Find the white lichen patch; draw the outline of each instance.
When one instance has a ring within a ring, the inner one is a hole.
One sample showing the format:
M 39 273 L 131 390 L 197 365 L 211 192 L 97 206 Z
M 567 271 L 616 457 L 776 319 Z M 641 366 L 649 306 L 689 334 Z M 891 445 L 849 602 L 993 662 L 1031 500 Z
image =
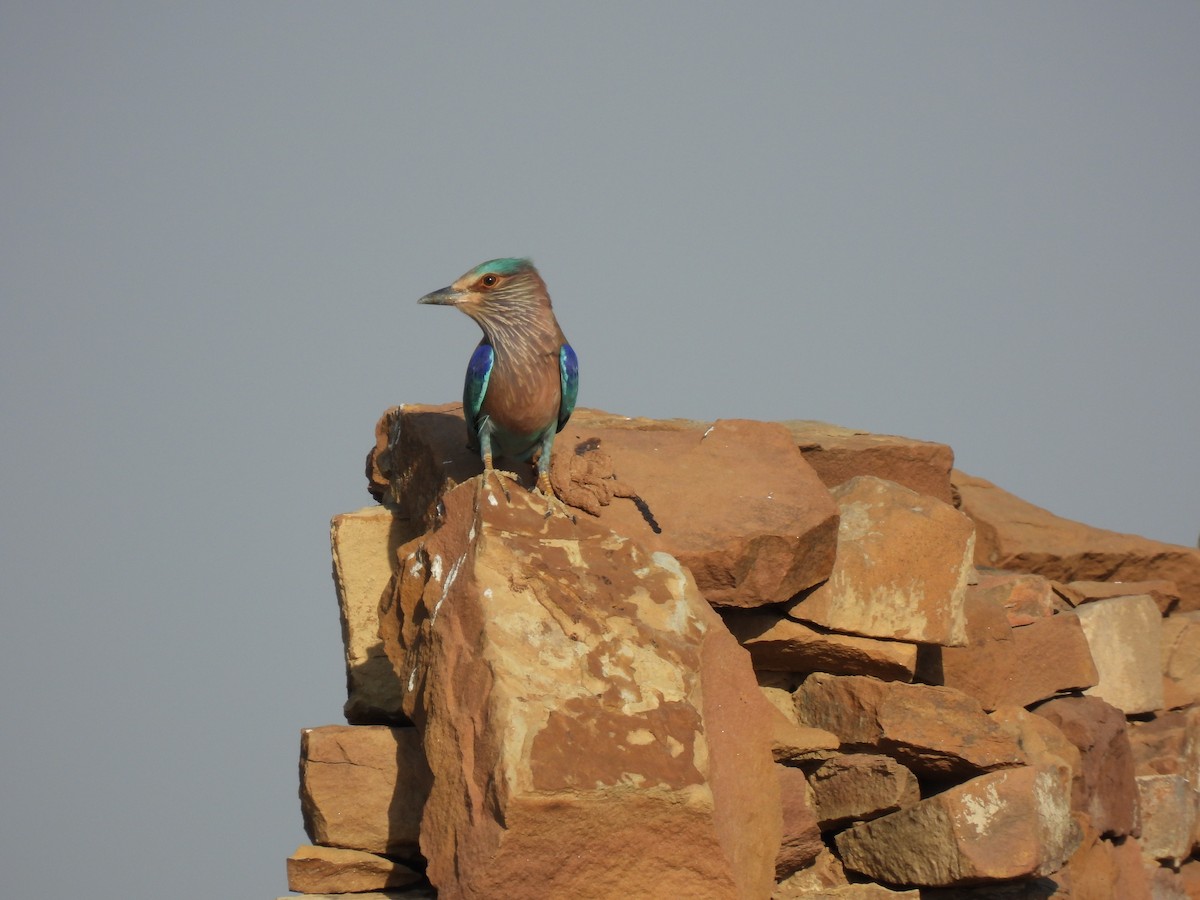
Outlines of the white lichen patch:
M 858 542 L 870 537 L 881 537 L 882 533 L 874 529 L 873 505 L 862 500 L 840 504 L 839 541 Z
M 974 830 L 974 838 L 977 840 L 985 836 L 995 818 L 1004 806 L 994 782 L 988 782 L 980 791 L 964 793 L 960 801 L 963 819 Z
M 643 746 L 653 743 L 655 740 L 653 733 L 646 729 L 636 729 L 628 733 L 625 739 L 628 744 L 639 746 Z

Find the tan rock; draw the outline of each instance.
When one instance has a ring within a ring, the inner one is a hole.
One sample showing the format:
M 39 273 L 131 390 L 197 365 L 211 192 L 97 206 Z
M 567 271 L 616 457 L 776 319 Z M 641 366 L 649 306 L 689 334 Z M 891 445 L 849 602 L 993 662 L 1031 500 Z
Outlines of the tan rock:
M 1036 714 L 1047 718 L 1080 751 L 1081 761 L 1073 781 L 1072 808 L 1086 815 L 1101 836 L 1120 837 L 1137 833 L 1138 813 L 1132 749 L 1124 715 L 1120 710 L 1096 697 L 1065 697 L 1048 701 L 1035 709 Z
M 301 845 L 287 861 L 288 890 L 306 894 L 376 891 L 407 886 L 423 880 L 421 873 L 381 856 L 356 850 L 306 845 Z
M 1187 779 L 1193 787 L 1200 788 L 1200 706 L 1183 710 L 1163 712 L 1148 722 L 1132 722 L 1129 733 L 1136 773 L 1140 775 L 1159 774 L 1177 774 Z
M 422 808 L 430 790 L 431 776 L 416 729 L 379 726 L 327 726 L 303 730 L 301 737 L 300 791 L 305 830 L 315 844 L 405 857 L 416 856 Z
M 1186 886 L 1181 874 L 1170 867 L 1164 865 L 1160 865 L 1143 855 L 1143 865 L 1150 887 L 1152 897 L 1156 900 L 1189 900 Z
M 1186 897 L 1190 900 L 1198 900 L 1200 896 L 1200 858 L 1195 858 L 1183 864 L 1180 868 L 1180 883 Z
M 849 884 L 843 867 L 835 855 L 826 847 L 822 847 L 814 861 L 808 866 L 791 874 L 777 883 L 771 895 L 772 900 L 796 900 L 809 897 L 827 889 L 841 887 Z
M 830 732 L 821 729 L 798 725 L 789 718 L 775 718 L 772 733 L 772 757 L 777 763 L 797 765 L 827 759 L 837 754 L 840 746 L 839 738 Z
M 1144 856 L 1177 867 L 1190 855 L 1195 841 L 1197 825 L 1200 820 L 1200 793 L 1181 775 L 1136 775 L 1141 821 L 1140 845 Z
M 1086 815 L 1076 818 L 1082 824 L 1083 840 L 1062 871 L 1053 876 L 1063 889 L 1055 893 L 1054 897 L 1064 896 L 1076 900 L 1108 900 L 1152 900 L 1151 888 L 1137 840 L 1131 837 L 1117 842 L 1101 838 L 1096 830 L 1089 825 Z
M 1163 675 L 1163 705 L 1167 708 L 1178 708 L 1200 704 L 1200 611 L 1173 615 L 1163 620 L 1161 628 Z
M 1056 594 L 1050 581 L 1038 575 L 990 570 L 981 570 L 976 584 L 972 586 L 976 593 L 990 600 L 1004 609 L 1008 620 L 1008 624 L 1015 627 L 1029 624 L 1069 608 Z
M 1006 610 L 993 594 L 971 585 L 967 587 L 964 605 L 966 643 L 963 647 L 930 646 L 922 651 L 918 676 L 921 681 L 953 688 L 975 698 L 986 711 L 1011 703 L 1015 685 L 1021 676 L 1016 646 Z
M 797 714 L 800 723 L 834 732 L 841 740 L 843 752 L 887 753 L 920 776 L 945 777 L 969 776 L 998 768 L 1021 765 L 1025 760 L 1015 740 L 988 717 L 976 700 L 950 688 L 882 681 L 862 676 L 835 676 L 818 673 L 809 677 L 795 692 Z
M 1087 603 L 1068 614 L 1079 617 L 1099 677 L 1097 683 L 1086 691 L 1087 695 L 1099 697 L 1124 711 L 1127 715 L 1153 711 L 1164 707 L 1161 620 L 1153 600 L 1147 595 L 1133 597 L 1119 597 Z
M 787 429 L 777 423 L 725 419 L 711 424 L 627 418 L 579 408 L 556 439 L 551 476 L 558 495 L 598 516 L 599 524 L 638 542 L 645 550 L 669 552 L 691 571 L 706 599 L 715 604 L 747 607 L 783 601 L 829 577 L 836 550 L 837 510 L 827 490 L 796 447 Z M 375 452 L 376 468 L 390 481 L 387 487 L 374 486 L 402 514 L 432 524 L 430 510 L 444 491 L 481 471 L 479 459 L 464 447 L 465 429 L 459 404 L 436 407 L 410 405 L 384 415 Z M 516 466 L 526 484 L 531 480 L 529 465 Z
M 809 792 L 806 777 L 800 769 L 777 764 L 776 772 L 779 777 L 783 824 L 781 842 L 775 865 L 775 878 L 783 878 L 796 871 L 810 865 L 825 848 L 817 822 L 816 815 L 809 800 Z
M 1065 766 L 1074 779 L 1081 771 L 1082 760 L 1079 749 L 1048 719 L 1017 706 L 1003 706 L 991 713 L 991 719 L 1013 737 L 1030 764 L 1040 767 Z
M 845 866 L 874 879 L 896 884 L 939 886 L 1006 880 L 1049 874 L 1059 869 L 1080 841 L 1079 831 L 1070 814 L 1068 777 L 1063 769 L 1025 766 L 980 776 L 893 814 L 851 827 L 837 836 L 836 845 Z
M 787 607 L 790 616 L 834 630 L 873 637 L 960 646 L 966 640 L 963 608 L 967 581 L 973 574 L 973 528 L 971 522 L 948 504 L 875 477 L 863 476 L 852 479 L 833 491 L 841 515 L 836 562 L 829 580 Z
M 920 900 L 921 892 L 917 890 L 893 890 L 875 883 L 857 883 L 820 889 L 814 891 L 792 888 L 792 878 L 777 885 L 776 892 L 772 894 L 772 900 L 838 900 Z
M 437 895 L 435 890 L 427 885 L 419 885 L 412 887 L 378 892 L 374 891 L 357 893 L 353 895 L 352 900 L 436 900 Z M 347 900 L 346 894 L 341 893 L 305 894 L 303 900 Z M 298 900 L 294 895 L 287 895 L 276 900 Z
M 749 659 L 698 592 L 687 570 L 666 553 L 650 552 L 583 515 L 575 521 L 557 511 L 546 517 L 546 501 L 513 486 L 507 499 L 493 479 L 463 483 L 443 496 L 438 528 L 401 549 L 396 597 L 380 624 L 386 647 L 405 684 L 405 708 L 419 725 L 435 780 L 421 824 L 421 848 L 429 863 L 427 874 L 442 896 L 504 896 L 517 884 L 535 884 L 545 896 L 625 896 L 654 887 L 665 896 L 768 897 L 782 828 L 778 778 L 771 755 L 772 724 L 778 717 L 756 685 Z
M 808 778 L 818 822 L 821 831 L 829 831 L 856 821 L 866 821 L 915 804 L 920 801 L 920 790 L 916 778 L 910 771 L 890 757 L 872 754 L 846 754 L 831 758 L 814 769 Z
M 951 476 L 961 498 L 961 509 L 974 520 L 978 528 L 974 559 L 978 565 L 1040 574 L 1063 582 L 1082 581 L 1174 581 L 1180 591 L 1180 611 L 1200 610 L 1200 550 L 1103 530 L 1062 518 L 1006 492 L 987 481 L 955 470 Z
M 1124 596 L 1149 595 L 1155 602 L 1161 614 L 1166 615 L 1175 610 L 1181 599 L 1178 587 L 1173 581 L 1159 579 L 1133 582 L 1075 581 L 1065 586 L 1078 598 L 1075 605 L 1098 600 Z
M 929 495 L 947 503 L 953 503 L 950 475 L 953 465 L 953 451 L 948 445 L 902 437 L 863 432 L 815 421 L 794 420 L 783 423 L 791 432 L 805 458 L 829 488 L 833 488 L 857 476 L 868 475 L 900 484 L 919 494 Z
M 869 675 L 885 680 L 911 681 L 917 663 L 917 647 L 913 644 L 836 633 L 805 624 L 777 613 L 759 610 L 729 610 L 722 614 L 732 633 L 749 652 L 756 670 L 773 670 L 806 674 L 819 671 L 835 674 L 854 674 Z
M 399 705 L 401 689 L 378 634 L 378 611 L 381 599 L 390 588 L 395 548 L 416 536 L 413 525 L 383 507 L 371 507 L 334 517 L 330 526 L 335 581 L 341 618 L 347 677 L 348 699 L 344 710 L 347 720 L 354 724 L 402 724 L 405 720 Z
M 1091 645 L 1079 619 L 1075 615 L 1061 614 L 1040 619 L 1032 623 L 1012 629 L 1017 661 L 1016 673 L 1008 692 L 1008 702 L 1016 705 L 1027 706 L 1062 692 L 1090 688 L 1098 683 L 1099 675 L 1091 653 Z

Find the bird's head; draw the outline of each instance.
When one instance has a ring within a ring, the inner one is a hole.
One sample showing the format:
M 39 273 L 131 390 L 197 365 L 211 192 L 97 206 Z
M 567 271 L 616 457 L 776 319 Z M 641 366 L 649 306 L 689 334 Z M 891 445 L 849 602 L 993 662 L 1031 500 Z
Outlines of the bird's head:
M 418 301 L 423 304 L 448 305 L 456 307 L 477 321 L 487 333 L 489 324 L 523 317 L 535 310 L 550 307 L 550 299 L 544 283 L 531 261 L 523 258 L 501 258 L 485 262 L 468 271 L 451 285 L 426 295 Z

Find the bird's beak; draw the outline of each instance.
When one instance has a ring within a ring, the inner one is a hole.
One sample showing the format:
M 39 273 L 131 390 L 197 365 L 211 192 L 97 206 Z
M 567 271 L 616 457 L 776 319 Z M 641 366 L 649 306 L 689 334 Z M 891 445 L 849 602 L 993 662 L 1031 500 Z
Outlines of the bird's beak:
M 452 287 L 446 287 L 423 296 L 418 302 L 421 304 L 442 305 L 456 305 L 464 297 L 464 292 L 456 290 Z

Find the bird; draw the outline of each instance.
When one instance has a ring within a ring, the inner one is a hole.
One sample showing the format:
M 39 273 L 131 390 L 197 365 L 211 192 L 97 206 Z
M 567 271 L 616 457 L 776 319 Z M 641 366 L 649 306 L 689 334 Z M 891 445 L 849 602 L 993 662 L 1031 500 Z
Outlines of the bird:
M 509 257 L 493 259 L 475 266 L 450 285 L 420 297 L 419 304 L 454 306 L 478 323 L 483 334 L 468 363 L 463 390 L 463 404 L 470 449 L 480 452 L 486 476 L 493 472 L 493 458 L 502 456 L 535 464 L 538 490 L 549 498 L 555 497 L 549 475 L 551 452 L 556 435 L 566 425 L 575 406 L 579 387 L 578 359 L 557 322 L 546 285 L 530 259 Z

